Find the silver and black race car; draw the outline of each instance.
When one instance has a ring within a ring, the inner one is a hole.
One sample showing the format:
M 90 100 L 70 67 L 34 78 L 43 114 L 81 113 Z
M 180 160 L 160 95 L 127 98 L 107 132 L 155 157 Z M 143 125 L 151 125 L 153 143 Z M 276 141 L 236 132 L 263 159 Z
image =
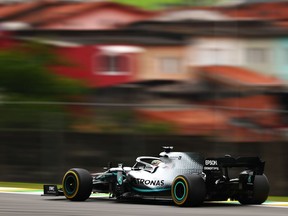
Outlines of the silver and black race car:
M 269 192 L 269 183 L 267 178 L 264 174 L 264 170 L 265 162 L 261 161 L 258 157 L 246 157 L 234 158 L 228 155 L 224 157 L 212 158 L 208 158 L 204 159 L 200 154 L 188 152 L 172 152 L 173 147 L 164 147 L 164 151 L 160 153 L 159 157 L 143 156 L 137 158 L 133 167 L 124 167 L 120 164 L 116 167 L 109 167 L 105 172 L 99 173 L 90 173 L 86 170 L 81 168 L 73 168 L 67 171 L 63 177 L 62 188 L 58 189 L 56 185 L 44 185 L 44 195 L 63 195 L 68 199 L 72 201 L 83 201 L 89 198 L 92 193 L 108 193 L 110 198 L 124 199 L 144 197 L 167 197 L 172 198 L 173 202 L 178 206 L 199 206 L 205 201 L 214 201 L 237 200 L 242 204 L 262 204 L 267 199 Z

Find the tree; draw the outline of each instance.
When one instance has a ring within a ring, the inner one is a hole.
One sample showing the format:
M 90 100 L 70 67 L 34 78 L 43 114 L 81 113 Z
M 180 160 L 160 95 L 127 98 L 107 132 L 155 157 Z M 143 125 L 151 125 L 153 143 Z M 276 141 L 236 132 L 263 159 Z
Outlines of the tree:
M 182 0 L 181 3 L 182 5 L 195 6 L 205 6 L 214 5 L 222 1 L 220 0 Z
M 0 110 L 0 127 L 7 129 L 50 129 L 68 127 L 71 121 L 74 117 L 69 113 L 64 105 L 49 103 L 42 103 L 44 101 L 71 101 L 72 96 L 78 96 L 86 92 L 86 88 L 79 81 L 60 76 L 56 74 L 51 70 L 52 66 L 63 65 L 69 66 L 68 61 L 57 56 L 50 47 L 39 44 L 26 43 L 7 50 L 0 51 L 0 99 L 1 103 Z M 31 101 L 37 101 L 41 103 L 30 103 Z
M 15 95 L 23 97 L 28 97 L 58 99 L 63 96 L 68 95 L 81 93 L 84 89 L 84 86 L 78 81 L 63 77 L 58 76 L 50 70 L 51 66 L 67 64 L 68 62 L 56 56 L 50 47 L 38 44 L 29 44 L 31 43 L 21 45 L 9 50 L 4 50 L 0 51 L 0 92 L 5 95 Z
M 141 7 L 147 9 L 159 9 L 167 7 L 178 6 L 203 6 L 214 5 L 224 0 L 143 0 L 139 1 L 131 0 L 113 0 L 120 3 L 122 3 L 132 5 L 137 7 Z

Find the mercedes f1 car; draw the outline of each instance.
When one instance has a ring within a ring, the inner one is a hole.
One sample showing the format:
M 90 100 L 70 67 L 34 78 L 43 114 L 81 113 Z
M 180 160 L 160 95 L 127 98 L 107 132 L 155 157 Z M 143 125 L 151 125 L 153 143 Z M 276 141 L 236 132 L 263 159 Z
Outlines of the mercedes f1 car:
M 224 157 L 212 158 L 208 158 L 204 159 L 200 154 L 187 152 L 172 152 L 173 147 L 165 147 L 163 152 L 161 152 L 159 157 L 142 156 L 137 158 L 133 167 L 124 167 L 120 164 L 116 167 L 111 167 L 101 173 L 90 173 L 86 170 L 81 168 L 72 168 L 65 173 L 62 183 L 62 188 L 58 189 L 56 185 L 44 185 L 44 195 L 63 195 L 68 199 L 72 201 L 83 201 L 89 198 L 92 193 L 108 193 L 110 198 L 125 199 L 137 197 L 170 197 L 177 206 L 199 206 L 205 201 L 214 201 L 237 200 L 242 204 L 262 204 L 267 199 L 269 192 L 269 183 L 267 178 L 264 174 L 264 170 L 265 162 L 261 161 L 259 157 L 246 157 L 234 158 L 228 155 Z M 236 168 L 236 177 L 231 178 L 231 171 Z

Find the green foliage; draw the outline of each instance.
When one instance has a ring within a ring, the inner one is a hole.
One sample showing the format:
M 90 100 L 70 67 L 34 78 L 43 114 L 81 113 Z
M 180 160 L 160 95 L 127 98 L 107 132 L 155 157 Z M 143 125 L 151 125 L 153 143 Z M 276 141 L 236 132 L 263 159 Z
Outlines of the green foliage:
M 112 1 L 139 7 L 151 10 L 160 9 L 164 7 L 175 6 L 200 6 L 214 5 L 222 1 L 223 0 L 136 0 L 114 0 Z
M 4 50 L 0 51 L 0 92 L 5 95 L 17 94 L 26 97 L 38 97 L 42 99 L 44 98 L 55 99 L 64 95 L 68 95 L 82 93 L 85 89 L 81 82 L 61 77 L 53 73 L 50 69 L 51 66 L 59 65 L 59 64 L 63 65 L 65 61 L 57 57 L 49 47 L 37 44 L 26 44 L 10 50 Z
M 145 134 L 174 134 L 172 133 L 176 131 L 175 130 L 173 126 L 167 123 L 163 122 L 145 121 L 141 121 L 134 129 L 136 133 Z
M 85 94 L 89 92 L 89 89 L 85 87 L 83 83 L 81 81 L 64 77 L 58 76 L 54 81 L 54 90 L 56 94 L 64 96 L 69 96 L 70 100 L 73 96 L 81 95 Z
M 46 97 L 56 99 L 57 97 L 65 95 L 82 93 L 84 91 L 84 87 L 77 81 L 55 75 L 49 68 L 50 66 L 55 65 L 64 64 L 62 60 L 57 58 L 48 47 L 34 44 L 26 44 L 19 47 L 9 50 L 0 51 L 0 91 L 3 94 L 14 94 L 21 95 L 25 97 L 39 97 L 44 98 Z
M 45 95 L 51 93 L 52 81 L 52 77 L 46 70 L 40 62 L 23 52 L 17 52 L 14 50 L 9 51 L 4 51 L 0 52 L 0 84 L 1 90 L 7 93 L 15 93 L 28 95 L 41 94 Z
M 26 43 L 9 50 L 0 50 L 0 92 L 1 100 L 6 102 L 0 106 L 0 128 L 8 130 L 18 129 L 23 130 L 39 129 L 48 130 L 55 130 L 67 128 L 71 122 L 71 117 L 63 105 L 51 104 L 31 103 L 31 101 L 70 101 L 88 91 L 83 84 L 78 81 L 56 75 L 51 69 L 52 66 L 57 66 L 62 65 L 69 66 L 69 62 L 54 53 L 51 47 L 33 43 Z

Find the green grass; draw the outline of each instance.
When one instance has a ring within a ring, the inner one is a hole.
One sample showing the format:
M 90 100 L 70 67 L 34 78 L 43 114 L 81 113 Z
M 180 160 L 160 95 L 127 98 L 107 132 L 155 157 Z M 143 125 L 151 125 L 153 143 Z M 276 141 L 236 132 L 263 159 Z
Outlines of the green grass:
M 276 196 L 269 196 L 268 199 L 268 201 L 272 201 L 283 202 L 288 202 L 288 197 Z
M 7 187 L 22 188 L 38 189 L 42 189 L 43 188 L 43 184 L 37 183 L 28 183 L 12 182 L 0 182 L 0 187 Z
M 29 183 L 13 182 L 0 182 L 0 187 L 7 187 L 20 188 L 35 189 L 43 189 L 43 184 L 41 183 Z

